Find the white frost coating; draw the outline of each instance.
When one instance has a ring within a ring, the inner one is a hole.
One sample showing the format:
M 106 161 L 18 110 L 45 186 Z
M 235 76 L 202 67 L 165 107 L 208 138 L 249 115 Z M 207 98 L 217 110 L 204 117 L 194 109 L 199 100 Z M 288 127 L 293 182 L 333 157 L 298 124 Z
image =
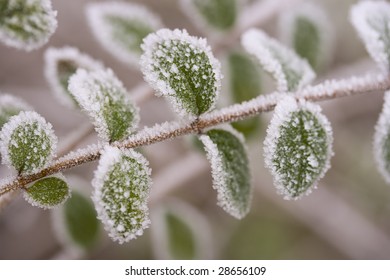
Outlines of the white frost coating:
M 25 111 L 31 111 L 33 108 L 22 99 L 18 97 L 14 96 L 10 94 L 2 93 L 0 91 L 0 116 L 1 116 L 3 111 L 6 110 Z
M 283 124 L 291 119 L 291 114 L 299 110 L 305 110 L 310 112 L 315 115 L 317 119 L 324 129 L 327 136 L 327 155 L 325 164 L 320 173 L 313 184 L 306 190 L 305 194 L 308 195 L 314 187 L 315 189 L 318 182 L 325 174 L 330 167 L 330 159 L 333 155 L 332 147 L 333 137 L 332 129 L 329 121 L 321 112 L 321 107 L 315 104 L 302 100 L 296 101 L 296 99 L 290 96 L 287 96 L 279 102 L 275 108 L 273 117 L 267 129 L 267 134 L 264 143 L 264 155 L 266 167 L 270 170 L 273 177 L 275 186 L 278 190 L 278 193 L 284 195 L 284 198 L 288 200 L 291 199 L 290 193 L 286 189 L 282 182 L 282 176 L 278 172 L 273 162 L 273 158 L 276 152 L 277 144 L 280 137 L 280 129 Z M 314 168 L 317 163 L 313 160 L 309 160 Z M 298 199 L 299 197 L 293 198 Z
M 35 207 L 37 207 L 41 208 L 45 210 L 54 209 L 58 208 L 60 205 L 64 204 L 67 199 L 71 197 L 71 192 L 68 186 L 68 193 L 64 198 L 62 202 L 58 204 L 53 206 L 51 205 L 44 205 L 37 201 L 32 198 L 27 191 L 23 190 L 23 198 L 30 204 Z M 51 175 L 44 178 L 42 179 L 51 178 L 56 178 L 60 179 L 65 182 L 68 185 L 67 179 L 65 177 L 62 173 L 56 173 L 58 174 Z M 38 180 L 28 185 L 27 188 L 35 184 Z
M 46 50 L 44 55 L 45 65 L 44 72 L 46 79 L 51 87 L 53 93 L 58 100 L 65 106 L 69 108 L 77 108 L 76 104 L 67 91 L 60 83 L 58 67 L 59 67 L 59 63 L 64 62 L 70 63 L 76 67 L 92 71 L 93 70 L 103 69 L 104 67 L 102 63 L 92 58 L 88 55 L 80 52 L 77 48 L 67 46 L 60 48 L 55 48 L 51 47 Z
M 149 227 L 151 221 L 147 218 L 143 219 L 142 217 L 123 217 L 129 219 L 129 221 L 140 218 L 142 219 L 142 228 L 136 229 L 130 232 L 123 233 L 123 225 L 115 225 L 115 221 L 109 216 L 108 211 L 115 212 L 118 216 L 118 212 L 123 211 L 114 205 L 109 205 L 102 200 L 103 192 L 103 188 L 105 184 L 109 179 L 109 175 L 113 170 L 114 166 L 122 161 L 123 157 L 130 157 L 140 164 L 146 173 L 148 180 L 147 184 L 148 192 L 139 192 L 135 194 L 140 196 L 140 200 L 136 200 L 132 201 L 135 207 L 145 213 L 146 218 L 148 215 L 148 210 L 147 201 L 149 196 L 150 186 L 153 184 L 150 178 L 151 174 L 151 170 L 148 162 L 141 154 L 129 149 L 125 150 L 110 146 L 107 145 L 102 152 L 98 167 L 96 171 L 92 183 L 93 189 L 92 199 L 95 205 L 96 210 L 98 214 L 98 218 L 102 221 L 105 229 L 113 240 L 117 241 L 121 244 L 137 237 L 143 234 L 143 230 Z M 123 192 L 123 188 L 119 187 L 116 191 L 118 197 L 128 198 L 127 194 Z M 137 192 L 137 189 L 132 191 Z M 129 199 L 131 203 L 132 198 Z M 135 220 L 134 223 L 138 223 Z
M 153 30 L 157 30 L 163 27 L 163 25 L 159 17 L 150 11 L 146 7 L 136 4 L 117 1 L 113 1 L 105 3 L 89 3 L 86 8 L 86 14 L 89 25 L 94 35 L 102 46 L 112 55 L 118 60 L 133 66 L 138 66 L 139 60 L 139 53 L 135 52 L 131 52 L 131 50 L 124 45 L 115 40 L 112 35 L 113 29 L 106 19 L 107 16 L 114 16 L 129 21 L 139 22 L 143 25 L 150 27 Z M 127 38 L 128 40 L 132 40 L 132 38 Z
M 241 44 L 248 53 L 255 56 L 266 71 L 273 75 L 277 82 L 277 90 L 281 92 L 286 92 L 298 90 L 311 83 L 315 79 L 315 74 L 306 60 L 301 58 L 292 50 L 284 46 L 277 41 L 271 38 L 261 30 L 252 28 L 244 33 L 241 40 Z M 299 75 L 299 81 L 294 89 L 290 89 L 284 67 L 291 69 Z
M 27 0 L 26 3 L 28 5 L 36 5 L 38 1 L 40 6 L 45 14 L 44 19 L 48 25 L 47 33 L 43 36 L 39 38 L 36 36 L 40 36 L 39 32 L 35 34 L 35 39 L 29 38 L 28 40 L 24 40 L 17 37 L 12 30 L 8 30 L 0 24 L 0 41 L 9 46 L 28 51 L 34 50 L 46 44 L 50 37 L 55 31 L 57 27 L 58 23 L 56 18 L 57 12 L 52 9 L 52 4 L 50 0 Z M 8 17 L 4 18 L 5 24 L 17 24 L 22 23 L 26 31 L 31 32 L 33 31 L 31 25 L 41 26 L 43 20 L 35 15 L 32 16 L 24 17 L 21 22 L 17 17 Z M 9 0 L 10 4 L 13 5 L 18 4 L 19 1 L 15 0 Z
M 39 171 L 43 169 L 49 165 L 55 155 L 58 140 L 54 132 L 51 124 L 49 123 L 41 116 L 38 113 L 30 111 L 21 111 L 18 115 L 11 117 L 9 121 L 4 125 L 0 133 L 0 152 L 2 156 L 2 162 L 10 167 L 14 165 L 10 157 L 10 151 L 9 147 L 17 145 L 12 139 L 14 131 L 21 126 L 34 124 L 35 122 L 38 125 L 40 132 L 47 136 L 51 145 L 50 153 L 45 159 L 41 159 L 41 162 L 46 162 L 41 166 L 37 166 L 25 173 L 26 175 L 34 173 Z M 34 153 L 34 149 L 37 147 L 31 147 L 31 153 Z
M 205 216 L 200 211 L 189 204 L 183 201 L 175 199 L 169 199 L 162 205 L 155 207 L 151 210 L 151 235 L 154 255 L 155 259 L 175 259 L 175 257 L 172 253 L 170 241 L 169 230 L 167 226 L 167 215 L 171 215 L 175 217 L 188 227 L 191 231 L 194 244 L 194 259 L 212 259 L 214 254 L 213 249 L 213 239 L 210 224 Z
M 388 73 L 390 68 L 390 53 L 389 49 L 390 45 L 389 39 L 390 33 L 389 34 L 390 22 L 390 4 L 385 1 L 361 1 L 353 6 L 350 12 L 350 19 L 358 34 L 363 41 L 368 52 L 384 73 Z
M 161 69 L 160 65 L 154 57 L 156 56 L 162 56 L 166 55 L 162 51 L 158 49 L 159 45 L 165 42 L 176 41 L 190 44 L 194 49 L 205 53 L 211 65 L 215 79 L 216 94 L 214 102 L 209 110 L 213 110 L 221 88 L 221 81 L 223 77 L 221 71 L 221 64 L 213 55 L 210 47 L 207 43 L 207 39 L 190 36 L 186 30 L 181 30 L 177 29 L 173 30 L 166 29 L 162 29 L 147 36 L 141 46 L 144 52 L 140 59 L 141 68 L 144 78 L 156 92 L 156 96 L 166 96 L 171 102 L 176 112 L 183 117 L 188 117 L 188 112 L 183 109 L 184 105 L 180 104 L 180 100 L 175 97 L 176 93 L 167 82 L 160 79 L 159 74 L 155 69 Z M 173 68 L 171 73 L 166 73 L 166 75 L 176 75 Z M 166 60 L 173 59 L 169 57 Z
M 217 145 L 213 142 L 209 136 L 205 134 L 199 137 L 205 148 L 207 157 L 211 165 L 211 170 L 213 181 L 213 187 L 217 192 L 217 204 L 227 212 L 233 216 L 238 219 L 242 219 L 246 215 L 249 210 L 249 206 L 245 213 L 240 211 L 235 204 L 232 202 L 230 194 L 226 191 L 227 189 L 227 180 L 231 175 L 224 170 L 223 167 L 222 157 L 219 152 Z M 247 149 L 243 135 L 229 125 L 223 125 L 216 128 L 221 129 L 229 132 L 239 139 L 244 148 L 247 154 Z M 249 198 L 251 201 L 252 192 Z
M 298 5 L 291 9 L 286 9 L 279 15 L 279 33 L 282 42 L 291 47 L 293 47 L 294 36 L 296 27 L 295 23 L 297 19 L 304 18 L 314 24 L 318 30 L 318 34 L 321 36 L 319 45 L 320 49 L 319 66 L 321 67 L 329 62 L 334 50 L 334 31 L 328 16 L 323 8 L 316 4 L 309 2 L 305 2 L 301 5 Z
M 385 92 L 383 108 L 378 121 L 376 125 L 375 130 L 373 145 L 374 156 L 378 167 L 380 172 L 388 184 L 390 182 L 390 173 L 389 164 L 386 160 L 387 154 L 386 155 L 385 145 L 388 151 L 388 137 L 390 133 L 390 91 Z
M 127 130 L 129 134 L 135 130 L 139 121 L 139 110 L 132 101 L 122 83 L 115 75 L 111 69 L 92 71 L 89 72 L 84 69 L 79 69 L 70 79 L 68 88 L 79 104 L 88 114 L 92 120 L 96 130 L 101 138 L 106 141 L 110 141 L 109 127 L 105 119 L 102 107 L 109 101 L 102 90 L 108 91 L 114 102 L 121 102 L 123 101 L 127 108 L 132 110 L 133 120 L 129 125 Z

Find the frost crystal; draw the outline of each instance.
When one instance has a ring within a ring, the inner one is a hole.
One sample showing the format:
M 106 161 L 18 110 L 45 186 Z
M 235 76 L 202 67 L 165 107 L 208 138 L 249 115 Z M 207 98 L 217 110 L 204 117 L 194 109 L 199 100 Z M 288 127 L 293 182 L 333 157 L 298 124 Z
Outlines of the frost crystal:
M 26 102 L 20 98 L 7 94 L 0 94 L 0 130 L 4 124 L 10 119 L 10 117 L 14 116 L 18 114 L 22 111 L 28 111 L 33 109 Z
M 44 58 L 45 58 L 45 76 L 57 99 L 64 105 L 70 108 L 77 108 L 78 106 L 72 95 L 68 90 L 68 85 L 69 79 L 79 68 L 91 71 L 94 70 L 103 69 L 103 64 L 99 61 L 95 60 L 89 56 L 80 52 L 77 48 L 69 47 L 65 47 L 61 48 L 50 48 L 46 50 Z
M 366 48 L 370 55 L 384 72 L 388 72 L 390 68 L 390 4 L 385 1 L 362 1 L 353 6 L 350 13 L 350 17 L 351 21 L 364 43 Z
M 332 131 L 329 121 L 321 113 L 321 109 L 318 105 L 312 104 L 302 100 L 297 102 L 293 97 L 286 97 L 277 104 L 273 118 L 267 130 L 267 134 L 264 144 L 264 153 L 266 166 L 269 168 L 274 178 L 274 183 L 278 189 L 279 193 L 284 195 L 285 199 L 298 198 L 303 194 L 308 194 L 330 167 L 330 159 L 332 155 L 332 144 L 333 140 Z
M 173 104 L 175 111 L 180 115 L 186 117 L 196 117 L 214 108 L 221 86 L 221 77 L 220 64 L 214 57 L 205 39 L 189 36 L 188 31 L 162 29 L 155 33 L 148 35 L 141 46 L 145 53 L 141 57 L 141 69 L 144 75 L 145 80 L 156 90 L 159 95 L 166 96 Z
M 298 55 L 307 59 L 311 66 L 315 69 L 321 69 L 328 63 L 333 51 L 333 29 L 327 15 L 324 10 L 324 9 L 313 3 L 306 2 L 302 5 L 299 5 L 292 9 L 287 9 L 280 15 L 279 22 L 279 30 L 282 42 L 295 49 Z
M 210 27 L 215 29 L 219 31 L 223 31 L 231 29 L 234 25 L 236 21 L 238 12 L 238 4 L 236 0 L 180 0 L 181 8 L 186 15 L 191 19 L 194 24 L 198 25 L 200 29 L 206 30 Z
M 105 3 L 94 3 L 88 4 L 86 11 L 89 25 L 93 33 L 102 46 L 118 60 L 138 67 L 139 59 L 141 52 L 141 47 L 142 39 L 150 33 L 162 28 L 162 24 L 159 18 L 153 13 L 146 8 L 140 5 L 122 2 L 114 2 Z
M 92 120 L 99 135 L 103 140 L 111 142 L 121 140 L 129 136 L 134 131 L 138 124 L 139 118 L 138 109 L 129 98 L 126 90 L 122 84 L 110 69 L 94 71 L 89 72 L 83 69 L 79 69 L 69 80 L 69 90 L 73 95 L 79 104 L 87 113 Z
M 28 175 L 39 171 L 46 167 L 51 161 L 54 155 L 57 143 L 57 138 L 55 135 L 51 124 L 46 122 L 45 119 L 35 112 L 28 111 L 26 112 L 22 112 L 15 116 L 11 117 L 9 121 L 4 125 L 0 133 L 0 150 L 2 157 L 3 163 L 14 167 L 20 175 L 21 174 Z
M 379 170 L 384 178 L 385 178 L 386 182 L 390 183 L 390 93 L 388 90 L 385 94 L 385 98 L 383 108 L 381 113 L 377 124 L 375 128 L 374 141 L 374 154 Z
M 44 178 L 37 181 L 31 184 L 24 192 L 24 197 L 31 205 L 39 207 L 45 209 L 51 209 L 63 203 L 70 197 L 71 193 L 65 178 L 62 174 L 57 174 L 57 175 Z
M 262 31 L 257 29 L 250 29 L 243 34 L 241 42 L 245 50 L 256 57 L 264 69 L 272 75 L 276 79 L 277 83 L 278 91 L 285 92 L 292 92 L 300 89 L 312 82 L 315 77 L 315 74 L 307 61 L 301 58 L 292 50 L 284 46 L 277 41 L 271 38 Z
M 204 145 L 207 153 L 207 157 L 211 164 L 212 175 L 213 179 L 213 188 L 217 190 L 218 196 L 218 205 L 222 207 L 226 212 L 239 219 L 243 218 L 249 211 L 252 191 L 251 190 L 250 173 L 248 159 L 243 137 L 241 134 L 229 127 L 228 130 L 223 129 L 214 129 L 209 131 L 204 135 L 200 136 L 200 139 Z
M 143 230 L 149 226 L 147 199 L 148 199 L 151 185 L 151 171 L 145 158 L 140 154 L 132 150 L 121 150 L 118 148 L 107 146 L 102 153 L 98 168 L 95 173 L 92 183 L 94 190 L 92 197 L 98 214 L 98 218 L 102 221 L 111 238 L 121 244 L 137 237 L 143 234 Z
M 57 12 L 52 10 L 52 5 L 50 0 L 2 0 L 0 3 L 0 40 L 9 46 L 30 51 L 38 48 L 45 44 L 57 28 L 57 22 L 56 18 Z

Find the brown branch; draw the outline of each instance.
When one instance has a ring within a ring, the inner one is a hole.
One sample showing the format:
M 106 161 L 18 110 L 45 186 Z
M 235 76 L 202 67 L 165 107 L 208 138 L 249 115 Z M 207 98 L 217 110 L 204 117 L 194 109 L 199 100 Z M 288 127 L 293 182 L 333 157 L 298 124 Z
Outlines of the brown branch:
M 279 100 L 281 100 L 287 93 L 271 93 L 273 94 L 263 95 L 256 98 L 251 101 L 231 106 L 202 115 L 195 122 L 184 124 L 173 122 L 155 125 L 151 128 L 147 127 L 125 141 L 112 143 L 112 145 L 121 148 L 129 149 L 149 145 L 189 134 L 196 134 L 200 131 L 220 124 L 237 121 L 249 117 L 254 116 L 260 113 L 272 111 Z M 390 90 L 390 79 L 386 77 L 380 76 L 379 77 L 367 75 L 359 78 L 354 77 L 346 80 L 336 80 L 326 81 L 316 86 L 308 87 L 301 91 L 293 94 L 297 99 L 304 99 L 313 102 L 372 92 Z M 44 177 L 81 165 L 85 163 L 94 161 L 100 159 L 101 146 L 95 146 L 75 152 L 72 152 L 66 156 L 59 159 L 50 166 L 35 174 L 24 176 L 20 176 L 3 185 L 0 189 L 0 196 L 14 190 L 22 188 L 28 184 Z

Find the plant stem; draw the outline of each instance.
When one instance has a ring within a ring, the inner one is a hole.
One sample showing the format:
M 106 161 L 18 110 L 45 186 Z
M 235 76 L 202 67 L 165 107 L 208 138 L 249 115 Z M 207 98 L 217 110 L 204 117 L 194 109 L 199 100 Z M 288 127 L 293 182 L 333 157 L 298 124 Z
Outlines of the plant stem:
M 199 131 L 221 124 L 236 121 L 259 114 L 259 113 L 272 111 L 276 105 L 287 93 L 276 93 L 278 92 L 260 96 L 250 101 L 234 105 L 202 115 L 195 122 L 182 124 L 178 122 L 167 122 L 162 124 L 158 124 L 153 127 L 146 127 L 128 139 L 121 142 L 116 142 L 111 145 L 127 149 L 149 145 L 189 134 L 198 134 Z M 329 80 L 315 86 L 310 86 L 301 91 L 294 93 L 294 96 L 298 99 L 304 99 L 312 102 L 356 95 L 371 92 L 390 90 L 390 79 L 386 76 L 377 76 L 367 75 L 359 78 L 355 77 L 343 80 Z M 99 159 L 102 145 L 95 145 L 69 154 L 57 160 L 50 166 L 37 173 L 18 177 L 0 185 L 0 196 L 14 190 L 22 188 L 32 182 L 47 176 L 53 174 Z

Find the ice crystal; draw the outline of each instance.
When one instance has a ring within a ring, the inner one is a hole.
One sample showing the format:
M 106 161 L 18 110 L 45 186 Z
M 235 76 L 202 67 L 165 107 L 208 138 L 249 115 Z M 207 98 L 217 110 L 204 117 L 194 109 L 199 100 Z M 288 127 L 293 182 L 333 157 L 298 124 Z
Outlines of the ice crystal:
M 37 181 L 31 184 L 24 192 L 24 197 L 31 205 L 39 207 L 45 209 L 51 209 L 65 202 L 69 198 L 71 193 L 65 178 L 62 174 L 57 174 L 57 175 L 44 178 Z
M 299 5 L 292 9 L 287 9 L 279 16 L 279 30 L 282 42 L 293 48 L 300 56 L 307 59 L 307 60 L 314 69 L 323 69 L 326 63 L 328 63 L 333 51 L 333 29 L 326 13 L 323 8 L 312 3 L 307 2 L 302 5 Z
M 261 30 L 255 29 L 250 29 L 243 34 L 241 42 L 247 52 L 255 56 L 265 70 L 271 74 L 276 79 L 278 90 L 282 92 L 292 92 L 300 89 L 312 82 L 315 77 L 315 74 L 306 60 L 301 58 L 292 50 L 284 46 L 277 41 L 271 38 Z
M 220 64 L 213 56 L 210 48 L 207 44 L 206 40 L 191 36 L 186 31 L 162 29 L 155 33 L 148 35 L 144 40 L 142 47 L 144 53 L 141 57 L 141 69 L 144 75 L 145 80 L 156 90 L 158 95 L 166 96 L 172 103 L 176 112 L 180 115 L 189 118 L 198 116 L 214 108 L 220 89 L 221 79 Z
M 141 47 L 142 39 L 150 33 L 162 28 L 162 24 L 159 18 L 145 7 L 135 4 L 115 1 L 107 3 L 89 3 L 86 10 L 89 25 L 93 33 L 102 46 L 118 60 L 138 67 L 139 59 L 141 52 Z
M 21 112 L 17 115 L 10 118 L 10 119 L 3 127 L 0 133 L 0 149 L 2 156 L 3 163 L 8 165 L 14 167 L 19 174 L 31 174 L 45 168 L 51 161 L 54 155 L 57 143 L 57 138 L 54 133 L 51 124 L 46 122 L 45 119 L 35 112 L 28 111 L 24 112 Z
M 145 158 L 140 154 L 132 150 L 121 150 L 118 148 L 107 146 L 102 153 L 98 168 L 95 173 L 92 183 L 94 190 L 92 197 L 98 214 L 98 218 L 102 221 L 111 238 L 115 241 L 122 243 L 127 242 L 143 234 L 143 230 L 149 226 L 150 222 L 148 215 L 148 211 L 147 200 L 149 196 L 151 181 L 151 171 Z
M 200 28 L 206 30 L 210 27 L 219 31 L 224 31 L 228 30 L 232 28 L 236 22 L 238 11 L 238 4 L 236 0 L 181 0 L 180 5 L 184 13 L 192 20 L 194 24 L 199 25 Z
M 69 90 L 75 98 L 79 104 L 86 112 L 92 120 L 99 135 L 103 140 L 111 142 L 121 140 L 127 137 L 134 131 L 138 124 L 139 118 L 138 109 L 128 96 L 127 92 L 123 85 L 109 68 L 108 70 L 87 71 L 83 69 L 79 69 L 69 80 Z
M 64 105 L 70 108 L 77 108 L 78 106 L 76 101 L 68 90 L 68 85 L 69 79 L 79 68 L 91 71 L 94 70 L 103 69 L 102 63 L 81 52 L 77 48 L 69 47 L 64 47 L 60 48 L 50 48 L 46 50 L 44 58 L 45 58 L 45 76 L 53 92 L 58 100 Z
M 23 100 L 22 99 L 9 94 L 0 94 L 0 130 L 4 124 L 10 119 L 10 117 L 14 116 L 18 114 L 22 111 L 27 111 L 32 110 L 31 106 L 29 105 Z
M 40 47 L 46 43 L 57 27 L 57 22 L 56 18 L 57 12 L 52 10 L 52 5 L 50 0 L 0 0 L 0 40 L 9 46 L 30 51 Z
M 267 130 L 267 134 L 264 144 L 264 153 L 266 166 L 269 168 L 274 178 L 274 182 L 279 192 L 284 195 L 286 199 L 295 199 L 306 193 L 308 194 L 330 167 L 330 159 L 332 155 L 332 144 L 333 140 L 332 131 L 329 121 L 321 113 L 321 108 L 317 105 L 309 103 L 305 101 L 297 101 L 292 97 L 286 97 L 277 104 L 273 118 Z
M 381 69 L 385 72 L 389 72 L 390 66 L 390 4 L 385 1 L 361 1 L 353 6 L 350 13 L 350 18 L 352 23 L 363 41 L 368 52 Z
M 203 143 L 209 160 L 211 164 L 212 175 L 213 179 L 213 188 L 217 190 L 218 205 L 222 207 L 226 212 L 239 219 L 243 218 L 249 211 L 251 198 L 251 179 L 247 154 L 243 138 L 243 136 L 231 128 L 227 130 L 223 129 L 213 129 L 209 131 L 204 135 L 200 136 L 200 139 Z

